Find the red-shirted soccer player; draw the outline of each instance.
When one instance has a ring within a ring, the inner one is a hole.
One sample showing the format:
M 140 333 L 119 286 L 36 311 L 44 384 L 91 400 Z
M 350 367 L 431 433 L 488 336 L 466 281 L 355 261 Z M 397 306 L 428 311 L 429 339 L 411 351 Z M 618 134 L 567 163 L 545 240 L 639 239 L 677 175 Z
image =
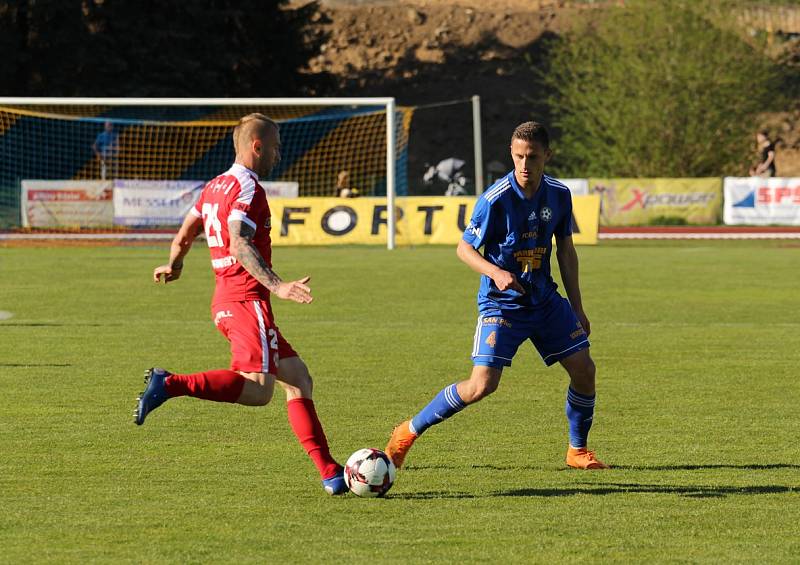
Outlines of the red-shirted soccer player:
M 264 190 L 258 183 L 259 176 L 267 176 L 280 159 L 280 140 L 278 124 L 261 114 L 251 114 L 242 118 L 232 134 L 237 158 L 229 170 L 206 184 L 198 201 L 187 216 L 172 243 L 168 264 L 154 268 L 153 281 L 173 282 L 180 277 L 184 259 L 197 235 L 204 228 L 216 277 L 216 286 L 211 309 L 215 325 L 231 344 L 231 370 L 215 370 L 192 374 L 173 374 L 161 368 L 150 368 L 145 375 L 146 388 L 140 397 L 135 415 L 135 424 L 142 425 L 148 414 L 170 398 L 178 396 L 192 396 L 208 400 L 256 406 L 266 405 L 272 398 L 276 379 L 286 392 L 289 422 L 295 434 L 319 470 L 325 491 L 333 495 L 347 492 L 342 467 L 331 457 L 326 437 L 312 401 L 312 380 L 306 366 L 282 335 L 275 323 L 270 305 L 270 295 L 304 304 L 312 301 L 308 277 L 285 283 L 271 268 L 270 211 Z

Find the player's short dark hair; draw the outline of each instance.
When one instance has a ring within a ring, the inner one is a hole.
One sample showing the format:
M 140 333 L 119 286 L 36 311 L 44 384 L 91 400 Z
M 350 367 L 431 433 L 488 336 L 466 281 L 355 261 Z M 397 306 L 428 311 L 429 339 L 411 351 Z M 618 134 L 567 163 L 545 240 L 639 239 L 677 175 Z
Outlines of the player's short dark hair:
M 511 140 L 512 144 L 514 139 L 518 139 L 529 142 L 539 142 L 545 149 L 549 149 L 549 135 L 545 126 L 539 122 L 533 121 L 528 121 L 517 126 L 512 135 Z
M 239 144 L 239 140 L 242 135 L 251 136 L 256 135 L 260 137 L 264 135 L 268 127 L 273 127 L 279 131 L 279 125 L 275 121 L 263 114 L 259 113 L 252 113 L 242 117 L 234 129 L 233 134 L 234 147 L 238 152 Z

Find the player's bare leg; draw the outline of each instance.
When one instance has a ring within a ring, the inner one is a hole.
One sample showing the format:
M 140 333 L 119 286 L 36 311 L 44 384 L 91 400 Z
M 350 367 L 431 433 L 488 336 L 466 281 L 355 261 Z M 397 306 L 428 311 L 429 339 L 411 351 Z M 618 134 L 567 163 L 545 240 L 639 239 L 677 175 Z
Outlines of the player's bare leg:
M 469 379 L 457 383 L 457 390 L 460 397 L 466 405 L 472 404 L 484 398 L 494 392 L 498 388 L 502 374 L 502 369 L 487 366 L 475 365 Z
M 499 384 L 503 369 L 484 366 L 474 366 L 470 378 L 445 388 L 416 416 L 411 420 L 404 421 L 395 427 L 387 445 L 385 451 L 398 469 L 403 465 L 407 454 L 418 437 L 428 428 L 450 417 L 468 405 L 477 402 L 495 391 Z
M 566 464 L 571 467 L 582 469 L 608 469 L 608 465 L 596 458 L 595 453 L 587 448 L 588 434 L 592 424 L 595 399 L 595 380 L 596 368 L 587 348 L 573 354 L 560 361 L 570 376 L 570 385 L 567 396 L 566 412 L 570 428 L 570 442 L 566 458 Z
M 280 360 L 278 372 L 278 382 L 284 391 L 286 395 L 287 402 L 297 398 L 306 398 L 311 399 L 313 394 L 313 380 L 309 372 L 307 367 L 300 357 L 289 357 Z
M 287 414 L 291 428 L 319 471 L 325 491 L 333 495 L 346 493 L 347 489 L 343 475 L 343 467 L 332 458 L 324 431 L 317 415 L 314 403 L 312 399 L 313 381 L 305 364 L 298 356 L 280 359 L 278 370 L 278 382 L 285 392 L 287 400 Z
M 570 378 L 570 385 L 575 391 L 585 395 L 594 395 L 596 388 L 596 368 L 588 349 L 583 349 L 561 360 L 560 362 L 567 372 Z
M 273 397 L 275 381 L 275 376 L 268 373 L 249 373 L 239 372 L 246 380 L 242 388 L 242 391 L 236 402 L 239 404 L 250 406 L 263 406 L 268 404 Z

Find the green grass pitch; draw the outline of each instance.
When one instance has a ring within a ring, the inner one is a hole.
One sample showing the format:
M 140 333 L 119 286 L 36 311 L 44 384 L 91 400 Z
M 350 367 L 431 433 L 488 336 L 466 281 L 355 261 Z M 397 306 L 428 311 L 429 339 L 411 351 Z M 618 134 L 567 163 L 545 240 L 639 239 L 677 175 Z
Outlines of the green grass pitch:
M 183 280 L 167 287 L 150 283 L 151 268 L 165 260 L 168 247 L 0 248 L 0 308 L 15 316 L 0 322 L 0 562 L 396 562 L 796 562 L 800 557 L 800 372 L 800 245 L 783 242 L 609 243 L 579 249 L 585 307 L 592 324 L 592 353 L 598 367 L 598 405 L 590 443 L 614 470 L 586 473 L 565 469 L 566 427 L 563 409 L 567 380 L 561 367 L 546 369 L 531 347 L 523 347 L 494 395 L 429 431 L 415 446 L 387 499 L 330 498 L 322 493 L 316 472 L 289 430 L 280 391 L 266 408 L 249 408 L 181 398 L 168 402 L 137 428 L 131 417 L 144 369 L 155 364 L 181 372 L 228 367 L 228 347 L 208 317 L 213 276 L 201 241 L 188 259 Z M 315 379 L 315 399 L 335 456 L 342 460 L 359 447 L 383 447 L 393 425 L 414 413 L 442 387 L 469 374 L 478 278 L 456 259 L 454 248 L 348 248 L 280 248 L 275 251 L 276 270 L 285 277 L 312 275 L 313 305 L 275 304 L 279 326 L 310 367 Z

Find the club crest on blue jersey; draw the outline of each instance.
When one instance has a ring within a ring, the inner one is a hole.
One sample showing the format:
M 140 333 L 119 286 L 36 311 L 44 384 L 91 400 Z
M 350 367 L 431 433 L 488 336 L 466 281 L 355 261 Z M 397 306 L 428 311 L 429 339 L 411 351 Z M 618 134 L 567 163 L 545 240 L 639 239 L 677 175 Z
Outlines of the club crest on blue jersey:
M 552 209 L 546 206 L 541 209 L 540 216 L 541 220 L 545 222 L 549 222 L 552 219 L 553 215 Z

